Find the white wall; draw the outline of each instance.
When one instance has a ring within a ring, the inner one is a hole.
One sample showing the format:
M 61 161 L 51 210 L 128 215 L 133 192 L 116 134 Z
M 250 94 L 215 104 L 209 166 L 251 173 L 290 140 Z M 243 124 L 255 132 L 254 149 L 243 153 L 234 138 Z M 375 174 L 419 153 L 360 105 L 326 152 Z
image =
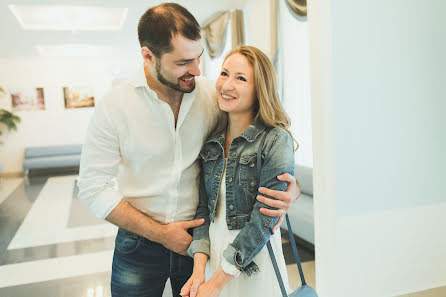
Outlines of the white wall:
M 316 261 L 316 282 L 320 297 L 377 296 L 395 296 L 446 285 L 446 240 L 444 236 L 446 228 L 446 189 L 443 184 L 446 173 L 446 132 L 444 85 L 446 81 L 446 37 L 444 33 L 446 2 L 434 0 L 409 4 L 400 0 L 390 1 L 324 0 L 310 2 L 311 83 L 313 124 L 314 181 Z
M 271 41 L 271 0 L 247 0 L 245 6 L 244 17 L 246 18 L 245 23 L 246 38 L 245 40 L 246 44 L 257 47 L 264 52 L 270 57 L 272 56 Z
M 4 133 L 1 138 L 4 143 L 0 148 L 0 162 L 3 166 L 3 173 L 22 171 L 23 152 L 25 147 L 50 145 L 83 143 L 85 133 L 88 122 L 94 108 L 65 109 L 62 87 L 74 84 L 85 85 L 91 85 L 94 89 L 95 100 L 99 100 L 105 90 L 111 86 L 112 78 L 112 65 L 110 57 L 98 58 L 38 58 L 0 59 L 0 85 L 9 88 L 27 88 L 44 87 L 46 111 L 25 111 L 15 112 L 22 118 L 17 132 Z M 11 97 L 1 97 L 0 107 L 11 110 Z
M 310 84 L 309 59 L 309 39 L 308 22 L 304 20 L 299 20 L 292 15 L 286 5 L 285 1 L 280 0 L 281 29 L 283 64 L 283 104 L 291 120 L 291 130 L 296 139 L 299 144 L 299 148 L 295 155 L 295 163 L 313 168 L 312 140 L 311 115 Z
M 284 107 L 291 119 L 291 130 L 299 145 L 299 149 L 295 155 L 295 162 L 309 167 L 313 167 L 311 119 L 310 86 L 309 63 L 309 40 L 308 23 L 305 21 L 300 21 L 291 15 L 283 0 L 279 0 L 280 6 L 280 23 L 283 67 L 283 103 Z M 247 38 L 247 45 L 256 46 L 272 58 L 271 32 L 271 25 L 274 1 L 268 0 L 249 0 L 246 4 L 245 10 Z

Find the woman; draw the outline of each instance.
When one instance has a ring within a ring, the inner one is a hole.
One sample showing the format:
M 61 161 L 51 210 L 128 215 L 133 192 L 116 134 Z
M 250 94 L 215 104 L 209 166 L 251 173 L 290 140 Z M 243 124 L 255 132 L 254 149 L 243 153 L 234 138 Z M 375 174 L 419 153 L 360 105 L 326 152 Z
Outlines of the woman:
M 188 254 L 194 257 L 194 272 L 181 291 L 182 296 L 212 297 L 217 296 L 282 296 L 267 249 L 262 248 L 270 238 L 282 276 L 288 289 L 286 269 L 281 247 L 281 236 L 279 230 L 271 235 L 272 228 L 278 220 L 261 214 L 259 208 L 270 208 L 256 199 L 258 186 L 279 190 L 286 190 L 286 183 L 277 180 L 276 175 L 287 172 L 293 175 L 294 162 L 293 139 L 288 129 L 289 120 L 278 98 L 274 68 L 265 54 L 255 47 L 244 46 L 233 51 L 225 58 L 220 75 L 216 83 L 218 105 L 222 113 L 223 120 L 211 138 L 207 140 L 200 154 L 202 169 L 200 185 L 200 198 L 196 218 L 205 218 L 205 224 L 194 229 L 193 240 L 188 250 Z M 257 153 L 264 137 L 262 149 L 262 161 L 259 181 Z M 205 266 L 209 256 L 209 264 Z

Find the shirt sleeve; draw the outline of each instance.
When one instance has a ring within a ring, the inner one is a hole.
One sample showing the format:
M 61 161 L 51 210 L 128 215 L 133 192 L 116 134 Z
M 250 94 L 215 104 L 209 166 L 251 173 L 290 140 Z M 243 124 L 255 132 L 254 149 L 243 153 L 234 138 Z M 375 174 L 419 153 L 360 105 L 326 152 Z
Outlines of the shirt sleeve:
M 108 115 L 104 98 L 96 107 L 95 111 L 90 121 L 82 151 L 79 176 L 77 179 L 77 185 L 79 189 L 79 199 L 92 210 L 95 215 L 100 218 L 106 218 L 122 199 L 122 195 L 118 191 L 116 179 L 117 170 L 122 158 L 120 153 L 118 133 Z
M 225 273 L 235 276 L 233 277 L 238 277 L 240 274 L 241 272 L 238 268 L 237 270 L 237 266 L 230 263 L 223 257 L 221 267 L 222 265 L 222 269 Z

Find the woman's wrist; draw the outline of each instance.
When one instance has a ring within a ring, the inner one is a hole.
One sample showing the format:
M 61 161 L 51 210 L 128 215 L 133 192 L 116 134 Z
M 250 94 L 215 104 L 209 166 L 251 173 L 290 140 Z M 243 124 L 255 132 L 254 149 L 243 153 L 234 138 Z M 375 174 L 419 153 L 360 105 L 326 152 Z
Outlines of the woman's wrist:
M 203 274 L 205 273 L 205 269 L 208 257 L 206 254 L 202 253 L 195 253 L 194 256 L 194 264 L 193 273 L 198 274 Z
M 210 282 L 211 282 L 220 290 L 234 277 L 233 275 L 225 273 L 222 268 L 221 265 L 213 275 L 210 280 Z

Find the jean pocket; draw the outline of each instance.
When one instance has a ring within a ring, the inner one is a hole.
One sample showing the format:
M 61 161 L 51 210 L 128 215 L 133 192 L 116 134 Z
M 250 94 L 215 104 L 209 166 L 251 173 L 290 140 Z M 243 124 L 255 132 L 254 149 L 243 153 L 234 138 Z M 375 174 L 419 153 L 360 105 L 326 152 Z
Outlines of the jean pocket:
M 116 250 L 117 250 L 122 253 L 127 254 L 133 253 L 137 248 L 139 244 L 139 238 L 124 236 L 120 234 L 116 237 L 115 246 Z

